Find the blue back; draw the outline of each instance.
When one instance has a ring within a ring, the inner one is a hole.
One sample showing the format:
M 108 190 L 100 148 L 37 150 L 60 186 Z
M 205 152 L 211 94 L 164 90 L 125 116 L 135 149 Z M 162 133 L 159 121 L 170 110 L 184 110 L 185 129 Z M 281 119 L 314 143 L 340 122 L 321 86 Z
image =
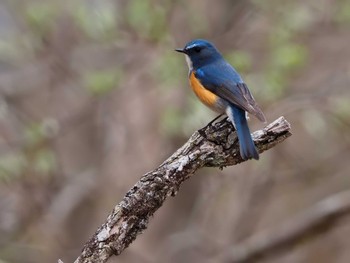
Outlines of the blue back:
M 244 83 L 241 77 L 233 67 L 229 64 L 222 58 L 216 60 L 211 63 L 204 65 L 200 67 L 194 68 L 196 75 L 200 80 L 202 84 L 206 87 L 210 87 L 214 86 L 219 87 L 224 84 L 230 87 L 232 87 L 239 83 Z
M 255 101 L 247 86 L 234 68 L 226 62 L 220 53 L 213 44 L 208 41 L 200 39 L 196 39 L 186 44 L 185 48 L 177 51 L 184 53 L 190 58 L 191 64 L 189 64 L 190 70 L 194 72 L 195 76 L 203 86 L 226 102 L 236 106 L 254 115 L 260 120 L 264 122 L 266 121 L 265 116 Z

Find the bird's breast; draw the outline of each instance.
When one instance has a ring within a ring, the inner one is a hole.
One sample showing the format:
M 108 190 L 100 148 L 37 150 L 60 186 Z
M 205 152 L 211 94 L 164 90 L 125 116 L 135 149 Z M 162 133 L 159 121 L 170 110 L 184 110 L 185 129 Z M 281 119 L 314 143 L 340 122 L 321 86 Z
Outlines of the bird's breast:
M 194 71 L 191 71 L 190 74 L 189 79 L 190 85 L 192 89 L 201 102 L 213 110 L 218 112 L 222 112 L 223 108 L 221 107 L 220 98 L 210 91 L 204 87 L 196 77 Z

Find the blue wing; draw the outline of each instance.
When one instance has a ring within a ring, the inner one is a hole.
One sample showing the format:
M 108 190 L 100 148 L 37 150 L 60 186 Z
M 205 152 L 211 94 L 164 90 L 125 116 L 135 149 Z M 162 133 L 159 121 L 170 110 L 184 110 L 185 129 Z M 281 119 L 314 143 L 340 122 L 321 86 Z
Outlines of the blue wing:
M 262 111 L 255 101 L 248 88 L 241 78 L 239 74 L 235 71 L 233 67 L 223 60 L 218 60 L 217 62 L 211 63 L 205 66 L 200 68 L 195 71 L 195 75 L 199 80 L 204 87 L 223 99 L 233 104 L 255 116 L 262 122 L 266 122 L 266 119 Z

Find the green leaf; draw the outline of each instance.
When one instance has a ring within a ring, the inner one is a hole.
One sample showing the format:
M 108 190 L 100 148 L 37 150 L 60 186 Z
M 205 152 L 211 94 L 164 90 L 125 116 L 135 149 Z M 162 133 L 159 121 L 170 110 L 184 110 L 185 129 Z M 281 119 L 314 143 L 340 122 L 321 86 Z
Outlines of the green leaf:
M 294 70 L 300 68 L 305 65 L 305 63 L 307 59 L 307 52 L 306 48 L 300 45 L 296 44 L 290 44 L 282 46 L 276 48 L 273 53 L 272 62 L 273 66 L 284 70 Z
M 28 125 L 27 125 L 24 130 L 24 134 L 25 140 L 27 145 L 30 146 L 36 145 L 43 141 L 43 140 L 45 137 L 41 124 L 42 123 L 32 123 Z
M 344 1 L 339 1 L 339 5 L 338 3 L 337 8 L 334 20 L 340 24 L 346 24 L 350 23 L 350 2 L 347 0 L 342 0 Z
M 230 53 L 226 56 L 225 57 L 229 63 L 233 65 L 238 72 L 245 72 L 249 70 L 251 68 L 252 64 L 252 59 L 249 53 L 248 52 L 236 50 L 236 51 Z
M 56 167 L 56 159 L 53 151 L 52 151 L 48 149 L 42 149 L 36 153 L 35 158 L 33 163 L 35 171 L 40 175 L 47 175 L 54 171 Z
M 92 72 L 84 77 L 84 81 L 87 89 L 90 92 L 94 95 L 103 95 L 109 92 L 115 88 L 116 88 L 122 77 L 122 71 L 120 70 L 109 70 L 107 71 L 102 71 Z
M 157 5 L 153 6 L 149 0 L 145 0 L 141 1 L 137 0 L 129 0 L 128 4 L 126 12 L 127 12 L 126 18 L 130 26 L 143 37 L 148 38 L 152 40 L 161 40 L 165 37 L 167 32 L 166 27 L 166 10 L 163 6 Z
M 105 1 L 100 3 L 96 2 L 92 6 L 85 3 L 80 3 L 76 10 L 73 14 L 77 21 L 78 25 L 83 29 L 86 34 L 92 38 L 100 40 L 101 39 L 108 39 L 115 36 L 117 32 L 117 21 L 116 10 L 113 3 L 109 1 Z
M 44 35 L 50 29 L 57 14 L 57 8 L 51 3 L 39 2 L 41 3 L 32 3 L 28 5 L 26 10 L 25 11 L 25 15 L 26 19 L 31 27 L 35 29 L 39 34 Z
M 0 181 L 5 181 L 7 182 L 16 178 L 19 177 L 27 166 L 27 161 L 24 155 L 20 153 L 10 153 L 0 157 Z
M 345 96 L 341 96 L 343 97 L 334 97 L 330 98 L 330 103 L 331 107 L 330 107 L 334 113 L 335 114 L 339 117 L 345 120 L 348 120 L 350 117 L 350 101 L 349 97 Z
M 184 58 L 183 56 L 178 55 L 171 51 L 166 53 L 159 57 L 158 61 L 155 63 L 154 76 L 157 79 L 162 82 L 161 86 L 163 91 L 169 88 L 173 88 L 172 85 L 179 85 L 179 82 L 182 81 L 184 76 L 186 76 L 185 69 L 186 68 Z

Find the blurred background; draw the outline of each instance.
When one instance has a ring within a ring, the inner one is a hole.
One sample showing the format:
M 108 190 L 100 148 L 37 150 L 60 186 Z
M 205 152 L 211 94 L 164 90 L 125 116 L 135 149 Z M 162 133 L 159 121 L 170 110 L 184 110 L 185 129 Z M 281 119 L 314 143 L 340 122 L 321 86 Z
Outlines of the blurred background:
M 184 184 L 176 197 L 167 200 L 151 221 L 147 230 L 119 257 L 111 258 L 109 262 L 207 262 L 262 230 L 279 225 L 326 197 L 350 188 L 350 0 L 228 1 L 95 0 L 0 0 L 0 262 L 57 262 L 58 258 L 70 263 L 79 255 L 84 243 L 104 220 L 113 207 L 143 174 L 155 168 L 187 140 L 194 131 L 206 125 L 216 115 L 198 102 L 188 86 L 187 77 L 188 70 L 183 56 L 172 51 L 195 38 L 204 38 L 213 42 L 242 75 L 270 122 L 283 114 L 291 124 L 293 137 L 262 155 L 260 161 L 251 161 L 222 170 L 205 168 Z M 350 219 L 346 217 L 335 226 L 280 253 L 266 257 L 258 262 L 350 262 Z M 252 117 L 249 125 L 254 131 L 264 126 Z

